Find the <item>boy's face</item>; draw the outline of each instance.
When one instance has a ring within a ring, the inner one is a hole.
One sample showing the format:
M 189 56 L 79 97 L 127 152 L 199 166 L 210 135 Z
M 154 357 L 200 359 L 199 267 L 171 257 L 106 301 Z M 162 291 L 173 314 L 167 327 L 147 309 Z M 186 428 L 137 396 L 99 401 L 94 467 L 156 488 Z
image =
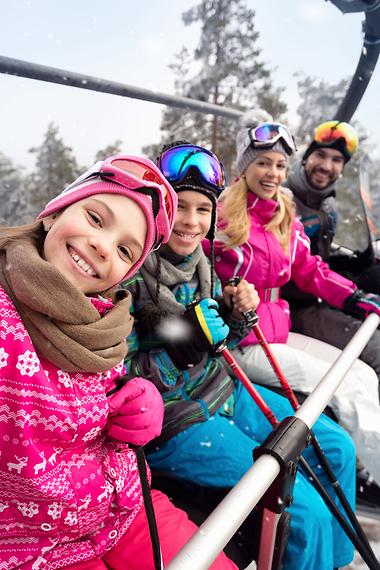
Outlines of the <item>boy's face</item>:
M 59 269 L 63 275 L 86 295 L 95 294 L 108 289 L 120 282 L 130 269 L 140 258 L 143 252 L 147 233 L 147 222 L 143 211 L 135 201 L 128 197 L 117 194 L 98 194 L 76 202 L 58 213 L 47 217 L 43 223 L 50 223 L 51 228 L 46 235 L 43 253 L 45 259 Z
M 202 193 L 191 190 L 185 190 L 178 193 L 178 208 L 173 230 L 170 237 L 169 241 L 161 246 L 161 250 L 185 256 L 194 252 L 196 248 L 206 236 L 210 228 L 212 216 L 213 205 L 210 199 Z

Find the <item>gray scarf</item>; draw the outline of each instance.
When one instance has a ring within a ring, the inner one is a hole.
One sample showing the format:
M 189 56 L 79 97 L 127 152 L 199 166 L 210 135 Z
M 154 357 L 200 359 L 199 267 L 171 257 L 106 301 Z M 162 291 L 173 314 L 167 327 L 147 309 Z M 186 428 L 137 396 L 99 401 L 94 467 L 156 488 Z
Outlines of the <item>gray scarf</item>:
M 183 264 L 179 264 L 175 266 L 169 261 L 164 258 L 160 260 L 161 265 L 160 278 L 160 289 L 159 306 L 173 315 L 179 316 L 184 313 L 185 308 L 182 304 L 178 303 L 170 288 L 178 284 L 189 282 L 193 277 L 194 273 L 197 272 L 199 280 L 199 288 L 198 295 L 201 299 L 210 297 L 211 278 L 210 271 L 210 267 L 201 245 L 198 245 L 191 258 Z M 156 291 L 158 276 L 158 261 L 155 253 L 150 253 L 146 259 L 140 270 L 153 301 L 156 299 Z
M 313 188 L 307 178 L 304 166 L 301 160 L 294 163 L 292 169 L 283 185 L 290 188 L 295 196 L 297 198 L 305 205 L 313 209 L 319 209 L 320 202 L 331 196 L 335 196 L 335 187 L 336 181 L 335 181 L 324 189 L 320 190 Z

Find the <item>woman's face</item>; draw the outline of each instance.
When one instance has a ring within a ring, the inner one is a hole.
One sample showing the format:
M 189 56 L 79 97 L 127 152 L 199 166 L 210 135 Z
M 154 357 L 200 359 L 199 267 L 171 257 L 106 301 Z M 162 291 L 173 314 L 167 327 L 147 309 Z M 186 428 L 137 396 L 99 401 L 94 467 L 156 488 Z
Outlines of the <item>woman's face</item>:
M 178 207 L 174 226 L 169 241 L 161 246 L 161 250 L 174 253 L 185 256 L 194 252 L 196 248 L 206 236 L 211 226 L 212 212 L 213 206 L 211 200 L 206 196 L 199 192 L 191 190 L 186 190 L 178 192 Z
M 94 294 L 108 289 L 120 282 L 130 269 L 141 258 L 147 234 L 147 222 L 143 211 L 135 201 L 125 196 L 117 194 L 98 194 L 79 201 L 69 206 L 59 213 L 48 216 L 44 221 L 45 226 L 48 222 L 51 227 L 46 236 L 43 251 L 44 258 L 58 268 L 65 277 L 86 295 Z
M 248 166 L 243 175 L 246 181 L 249 190 L 262 199 L 272 199 L 275 195 L 279 186 L 280 186 L 286 175 L 287 160 L 282 153 L 271 151 L 266 151 L 256 157 L 252 163 Z

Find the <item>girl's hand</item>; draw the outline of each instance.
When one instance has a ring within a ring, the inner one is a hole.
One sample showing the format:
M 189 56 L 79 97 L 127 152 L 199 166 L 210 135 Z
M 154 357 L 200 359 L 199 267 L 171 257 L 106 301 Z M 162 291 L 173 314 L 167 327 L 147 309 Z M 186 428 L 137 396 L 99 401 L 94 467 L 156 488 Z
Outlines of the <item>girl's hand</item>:
M 164 413 L 164 408 L 162 396 L 152 382 L 140 377 L 137 377 L 127 381 L 124 385 L 121 382 L 121 388 L 115 391 L 111 390 L 108 397 L 109 408 L 108 427 L 108 435 L 119 441 L 140 446 L 144 445 L 161 433 Z M 127 374 L 124 379 L 128 379 Z
M 242 279 L 237 286 L 227 285 L 224 289 L 223 294 L 227 307 L 232 308 L 231 315 L 237 320 L 244 320 L 243 312 L 245 312 L 251 309 L 255 310 L 259 304 L 260 300 L 257 292 L 253 284 L 247 282 L 246 280 Z

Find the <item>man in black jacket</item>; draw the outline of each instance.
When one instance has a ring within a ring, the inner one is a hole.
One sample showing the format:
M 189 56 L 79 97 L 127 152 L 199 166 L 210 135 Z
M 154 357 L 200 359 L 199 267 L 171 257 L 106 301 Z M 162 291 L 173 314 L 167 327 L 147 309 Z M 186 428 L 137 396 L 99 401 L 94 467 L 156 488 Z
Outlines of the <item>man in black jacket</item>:
M 302 159 L 294 164 L 284 184 L 292 193 L 291 197 L 296 205 L 297 216 L 303 224 L 311 243 L 311 253 L 322 257 L 334 271 L 341 273 L 357 284 L 359 289 L 369 292 L 380 294 L 380 264 L 372 261 L 369 251 L 364 253 L 356 252 L 353 256 L 339 255 L 331 256 L 331 247 L 337 223 L 337 214 L 335 200 L 335 185 L 345 166 L 357 148 L 358 139 L 354 130 L 349 124 L 336 121 L 329 121 L 318 126 Z M 363 322 L 357 315 L 350 313 L 349 308 L 344 312 L 322 301 L 301 292 L 291 281 L 283 290 L 283 295 L 289 303 L 291 311 L 292 331 L 307 335 L 343 349 Z M 380 330 L 376 331 L 359 357 L 374 369 L 380 379 Z M 363 470 L 358 475 L 358 484 L 357 497 L 380 503 L 380 490 L 372 484 L 369 474 Z

